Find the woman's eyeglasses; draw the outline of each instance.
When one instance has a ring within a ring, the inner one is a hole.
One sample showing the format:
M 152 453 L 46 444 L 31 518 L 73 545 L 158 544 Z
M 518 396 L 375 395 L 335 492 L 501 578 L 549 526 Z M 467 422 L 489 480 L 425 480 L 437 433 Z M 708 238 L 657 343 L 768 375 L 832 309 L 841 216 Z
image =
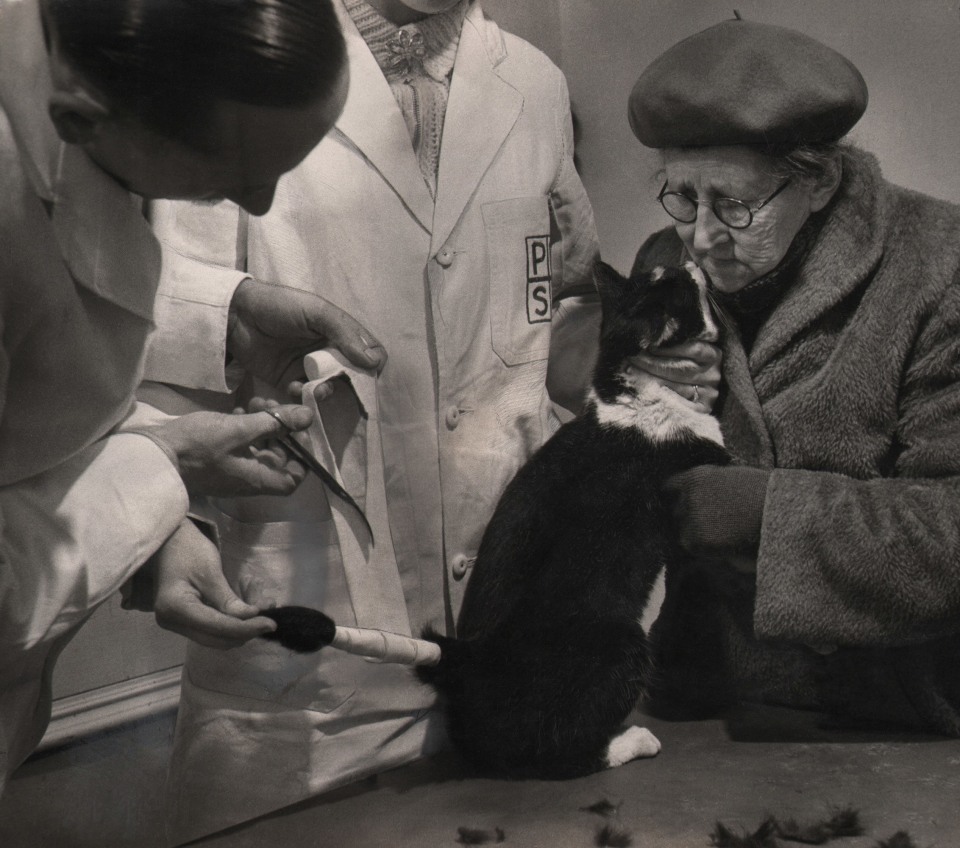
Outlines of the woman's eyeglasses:
M 787 178 L 769 197 L 752 207 L 738 199 L 727 197 L 718 197 L 710 201 L 701 201 L 681 192 L 667 191 L 667 183 L 665 182 L 657 198 L 668 215 L 680 222 L 689 224 L 697 220 L 699 205 L 709 205 L 717 219 L 727 226 L 736 229 L 745 229 L 751 225 L 754 214 L 767 205 L 789 185 L 791 178 Z

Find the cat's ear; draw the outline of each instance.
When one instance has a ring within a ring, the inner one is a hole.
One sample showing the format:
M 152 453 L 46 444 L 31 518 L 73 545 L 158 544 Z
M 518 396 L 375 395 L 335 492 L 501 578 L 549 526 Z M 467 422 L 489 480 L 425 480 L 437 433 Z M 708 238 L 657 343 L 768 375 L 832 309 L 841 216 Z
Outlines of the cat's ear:
M 594 264 L 593 273 L 594 281 L 600 296 L 602 304 L 614 304 L 619 302 L 627 286 L 627 280 L 610 265 L 599 260 Z

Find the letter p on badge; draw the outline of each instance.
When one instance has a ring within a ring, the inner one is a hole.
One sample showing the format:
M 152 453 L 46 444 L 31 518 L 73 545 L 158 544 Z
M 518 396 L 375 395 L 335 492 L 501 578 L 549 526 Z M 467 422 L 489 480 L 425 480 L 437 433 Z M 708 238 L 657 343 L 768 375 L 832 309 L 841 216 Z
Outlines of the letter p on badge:
M 531 236 L 526 238 L 527 313 L 528 323 L 542 323 L 551 321 L 551 240 L 549 235 Z

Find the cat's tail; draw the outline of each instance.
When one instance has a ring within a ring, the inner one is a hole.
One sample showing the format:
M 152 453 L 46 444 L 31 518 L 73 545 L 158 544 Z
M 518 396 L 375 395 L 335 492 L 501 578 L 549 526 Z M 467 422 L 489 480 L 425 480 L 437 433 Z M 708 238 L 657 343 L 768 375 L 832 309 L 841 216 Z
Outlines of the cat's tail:
M 261 615 L 273 619 L 277 625 L 276 631 L 264 634 L 263 638 L 277 641 L 289 649 L 302 653 L 316 651 L 328 646 L 352 654 L 379 662 L 417 666 L 435 664 L 440 661 L 440 648 L 436 642 L 376 629 L 336 625 L 331 618 L 318 610 L 295 606 L 260 610 Z
M 424 664 L 416 666 L 416 674 L 421 681 L 433 687 L 441 694 L 449 694 L 460 678 L 459 670 L 470 661 L 474 646 L 473 642 L 443 635 L 429 625 L 422 631 L 422 639 L 438 646 L 440 655 L 437 663 L 428 665 Z
M 408 665 L 418 667 L 432 667 L 441 661 L 441 650 L 435 642 L 424 639 L 417 639 L 400 634 L 373 629 L 342 626 L 338 626 L 330 645 L 342 651 L 367 658 L 378 662 Z

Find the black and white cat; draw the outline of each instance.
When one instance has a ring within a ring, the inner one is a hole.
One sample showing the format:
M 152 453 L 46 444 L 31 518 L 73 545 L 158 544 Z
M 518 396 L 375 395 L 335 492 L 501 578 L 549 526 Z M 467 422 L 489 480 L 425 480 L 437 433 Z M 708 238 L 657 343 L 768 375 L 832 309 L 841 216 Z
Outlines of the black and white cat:
M 697 339 L 716 341 L 719 333 L 709 308 L 704 277 L 695 266 L 663 268 L 627 279 L 602 262 L 595 273 L 603 309 L 599 354 L 585 414 L 563 426 L 518 473 L 504 493 L 482 539 L 458 624 L 459 639 L 426 633 L 442 650 L 439 665 L 417 667 L 418 676 L 440 692 L 453 742 L 467 759 L 486 773 L 515 777 L 570 778 L 657 753 L 660 744 L 646 729 L 622 726 L 653 673 L 647 637 L 639 621 L 658 575 L 678 554 L 661 485 L 669 475 L 697 464 L 728 462 L 717 420 L 631 365 L 629 357 L 650 348 Z

